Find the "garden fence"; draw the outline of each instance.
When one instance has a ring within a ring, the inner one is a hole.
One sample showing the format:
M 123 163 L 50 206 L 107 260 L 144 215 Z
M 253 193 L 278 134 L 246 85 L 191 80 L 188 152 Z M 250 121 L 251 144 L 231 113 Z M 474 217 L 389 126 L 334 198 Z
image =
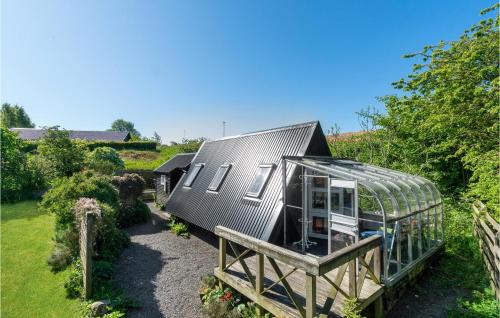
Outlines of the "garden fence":
M 490 282 L 492 289 L 494 292 L 497 300 L 500 301 L 500 225 L 488 212 L 484 204 L 477 200 L 472 206 L 474 219 L 474 232 L 476 237 L 478 238 L 485 265 L 489 274 Z

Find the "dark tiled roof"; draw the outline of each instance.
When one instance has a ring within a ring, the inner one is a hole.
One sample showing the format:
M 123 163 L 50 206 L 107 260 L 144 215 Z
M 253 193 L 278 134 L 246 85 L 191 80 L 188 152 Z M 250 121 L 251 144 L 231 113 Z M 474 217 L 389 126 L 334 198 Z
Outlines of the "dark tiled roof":
M 306 155 L 331 156 L 327 143 L 318 121 L 308 123 L 278 128 L 204 142 L 190 164 L 204 164 L 190 188 L 183 186 L 187 173 L 182 177 L 172 193 L 166 204 L 167 211 L 189 222 L 211 231 L 219 224 L 237 231 L 265 240 L 271 240 L 271 234 L 277 227 L 282 209 L 282 156 L 302 156 Z M 259 200 L 246 199 L 245 195 L 258 171 L 259 164 L 274 164 L 274 169 Z M 206 191 L 220 166 L 228 163 L 232 165 L 217 193 Z M 291 165 L 287 165 L 287 178 L 292 178 L 295 168 Z
M 130 140 L 130 136 L 128 132 L 112 131 L 84 131 L 70 130 L 69 133 L 70 133 L 69 137 L 72 139 L 79 139 L 93 141 L 126 141 Z M 45 133 L 45 129 L 27 128 L 11 128 L 10 130 L 18 133 L 19 137 L 24 140 L 37 140 L 42 138 Z
M 185 168 L 189 165 L 196 154 L 197 153 L 181 153 L 176 155 L 169 160 L 164 163 L 156 169 L 154 171 L 157 173 L 169 173 L 173 170 L 177 168 Z

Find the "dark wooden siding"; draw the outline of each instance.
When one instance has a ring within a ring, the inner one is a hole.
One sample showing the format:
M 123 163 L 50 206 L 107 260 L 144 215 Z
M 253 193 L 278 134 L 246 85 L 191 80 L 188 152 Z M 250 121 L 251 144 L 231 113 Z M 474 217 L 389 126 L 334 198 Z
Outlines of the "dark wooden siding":
M 158 175 L 155 179 L 156 200 L 157 204 L 166 204 L 169 193 L 165 191 L 165 188 L 168 192 L 169 188 L 169 180 L 168 175 L 166 179 L 167 183 L 166 186 L 162 185 L 161 182 L 161 177 L 162 176 Z

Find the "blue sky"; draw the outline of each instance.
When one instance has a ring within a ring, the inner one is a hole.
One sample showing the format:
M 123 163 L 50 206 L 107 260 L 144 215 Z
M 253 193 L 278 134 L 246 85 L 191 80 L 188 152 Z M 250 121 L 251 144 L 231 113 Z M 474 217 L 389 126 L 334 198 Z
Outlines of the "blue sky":
M 143 135 L 150 136 L 157 130 L 164 142 L 179 140 L 184 136 L 216 138 L 221 136 L 223 120 L 228 121 L 227 134 L 231 135 L 283 125 L 319 119 L 325 131 L 335 122 L 345 131 L 359 130 L 355 112 L 368 106 L 384 109 L 376 100 L 377 96 L 393 93 L 390 83 L 409 73 L 413 62 L 400 58 L 404 54 L 418 51 L 425 45 L 458 38 L 463 31 L 481 19 L 479 12 L 495 2 L 491 1 L 247 1 L 123 1 L 41 1 L 3 0 L 1 10 L 1 101 L 23 105 L 37 126 L 59 125 L 67 129 L 106 130 L 114 119 L 121 118 L 132 121 Z

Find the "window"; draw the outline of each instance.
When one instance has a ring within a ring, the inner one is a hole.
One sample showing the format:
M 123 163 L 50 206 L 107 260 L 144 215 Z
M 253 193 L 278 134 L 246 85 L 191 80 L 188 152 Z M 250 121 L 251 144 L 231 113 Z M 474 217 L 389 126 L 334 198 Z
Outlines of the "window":
M 166 183 L 166 175 L 161 175 L 160 182 L 161 185 L 165 185 Z
M 256 198 L 260 198 L 261 195 L 266 185 L 270 175 L 274 167 L 274 165 L 270 164 L 261 164 L 259 166 L 257 174 L 254 179 L 247 193 L 246 194 L 247 196 Z
M 230 164 L 224 164 L 220 166 L 210 184 L 208 188 L 208 190 L 213 191 L 218 191 L 228 172 L 231 166 Z
M 184 187 L 191 187 L 195 179 L 204 165 L 203 163 L 197 163 L 199 164 L 195 164 L 189 172 L 186 179 L 184 183 Z

